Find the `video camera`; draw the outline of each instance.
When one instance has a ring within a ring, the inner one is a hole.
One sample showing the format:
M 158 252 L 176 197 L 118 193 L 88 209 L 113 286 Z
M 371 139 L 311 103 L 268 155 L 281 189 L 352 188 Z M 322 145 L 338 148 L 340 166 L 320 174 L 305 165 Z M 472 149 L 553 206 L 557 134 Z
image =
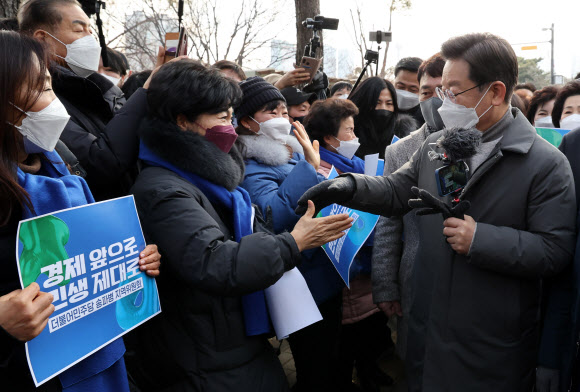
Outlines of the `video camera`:
M 378 64 L 379 56 L 379 52 L 368 49 L 367 49 L 365 53 L 364 59 L 370 64 L 371 63 Z
M 321 15 L 318 15 L 313 18 L 308 18 L 301 23 L 305 28 L 312 29 L 316 31 L 325 29 L 332 30 L 338 30 L 339 19 L 327 18 Z
M 79 1 L 84 12 L 90 17 L 94 14 L 99 14 L 101 9 L 106 9 L 106 6 L 105 1 L 99 0 L 79 0 Z
M 319 31 L 326 29 L 331 30 L 338 30 L 339 19 L 327 18 L 321 15 L 318 15 L 313 18 L 308 18 L 301 24 L 306 28 L 313 30 L 313 36 L 309 42 L 305 47 L 304 52 L 304 56 L 313 59 L 313 60 L 319 58 L 317 55 L 317 51 L 321 46 L 321 41 Z

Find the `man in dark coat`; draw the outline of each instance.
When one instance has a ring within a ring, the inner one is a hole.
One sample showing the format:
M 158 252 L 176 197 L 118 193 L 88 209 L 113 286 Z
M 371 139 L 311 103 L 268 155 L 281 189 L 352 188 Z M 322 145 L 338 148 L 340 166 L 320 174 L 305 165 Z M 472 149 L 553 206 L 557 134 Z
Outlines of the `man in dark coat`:
M 569 265 L 557 276 L 543 281 L 544 299 L 543 314 L 544 314 L 538 359 L 537 382 L 536 388 L 538 392 L 568 391 L 573 381 L 575 388 L 571 389 L 577 391 L 580 374 L 578 367 L 577 343 L 579 342 L 580 322 L 580 251 L 580 237 L 578 237 L 574 262 Z M 580 152 L 580 127 L 565 135 L 559 147 L 570 163 L 575 183 L 577 205 L 579 205 L 580 189 L 580 161 L 578 152 Z M 580 222 L 580 214 L 577 218 L 577 229 Z
M 89 42 L 92 37 L 91 22 L 76 0 L 30 0 L 22 5 L 19 11 L 19 23 L 22 32 L 30 35 L 48 45 L 52 56 L 53 63 L 50 71 L 55 93 L 65 106 L 71 118 L 60 138 L 80 162 L 87 173 L 86 179 L 96 200 L 102 200 L 126 195 L 132 185 L 138 152 L 137 128 L 140 121 L 146 114 L 146 93 L 144 89 L 138 90 L 123 108 L 125 101 L 122 91 L 103 76 L 97 73 L 100 48 L 96 42 Z
M 415 295 L 410 314 L 407 359 L 409 391 L 530 391 L 533 385 L 537 351 L 541 278 L 555 275 L 569 264 L 574 249 L 576 204 L 573 179 L 569 164 L 558 150 L 540 138 L 521 112 L 510 107 L 509 103 L 517 78 L 517 59 L 509 43 L 501 38 L 486 33 L 464 35 L 443 43 L 442 54 L 446 61 L 442 81 L 446 103 L 453 110 L 440 112 L 446 126 L 472 126 L 474 122 L 482 133 L 482 143 L 476 154 L 467 160 L 472 175 L 458 198 L 472 203 L 464 219 L 448 218 L 444 222 L 440 214 L 419 218 L 420 245 L 415 263 L 414 289 Z M 388 177 L 371 177 L 349 174 L 320 184 L 306 192 L 299 203 L 301 208 L 309 198 L 319 208 L 335 203 L 385 216 L 401 215 L 410 210 L 408 200 L 416 198 L 411 189 L 414 185 L 437 195 L 435 171 L 443 165 L 443 161 L 430 159 L 429 151 L 443 152 L 441 148 L 432 146 L 443 134 L 439 131 L 428 137 L 423 145 L 403 167 Z M 437 198 L 450 204 L 451 196 Z

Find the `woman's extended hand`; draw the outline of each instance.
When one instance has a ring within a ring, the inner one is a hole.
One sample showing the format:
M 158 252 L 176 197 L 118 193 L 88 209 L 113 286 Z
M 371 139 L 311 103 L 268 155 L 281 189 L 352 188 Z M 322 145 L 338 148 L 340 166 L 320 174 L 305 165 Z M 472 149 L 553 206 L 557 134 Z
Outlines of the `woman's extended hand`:
M 304 151 L 304 155 L 307 162 L 313 166 L 315 170 L 318 170 L 320 163 L 319 143 L 316 139 L 312 144 L 303 125 L 300 122 L 296 121 L 291 124 L 294 126 L 294 133 L 297 139 L 302 146 Z
M 53 295 L 45 292 L 41 292 L 38 284 L 34 282 L 22 290 L 18 289 L 0 297 L 0 326 L 13 337 L 23 342 L 31 340 L 40 334 L 46 325 L 49 317 L 56 308 L 52 305 Z
M 350 218 L 348 214 L 342 214 L 319 218 L 313 218 L 315 210 L 314 203 L 309 200 L 307 210 L 303 217 L 297 222 L 291 234 L 294 238 L 299 249 L 301 251 L 318 247 L 335 240 L 345 235 L 344 231 L 348 229 L 352 226 L 353 218 Z
M 139 262 L 141 270 L 146 272 L 147 275 L 154 277 L 160 274 L 159 267 L 160 269 L 160 263 L 161 255 L 159 254 L 157 245 L 151 244 L 153 245 L 147 245 L 145 249 L 141 253 Z

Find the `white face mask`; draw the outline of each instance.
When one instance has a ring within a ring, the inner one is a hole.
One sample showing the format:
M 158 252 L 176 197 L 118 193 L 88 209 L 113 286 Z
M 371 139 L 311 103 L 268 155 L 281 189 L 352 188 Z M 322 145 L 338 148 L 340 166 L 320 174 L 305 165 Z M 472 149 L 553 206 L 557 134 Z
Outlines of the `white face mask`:
M 116 86 L 118 86 L 119 82 L 120 82 L 121 78 L 117 78 L 110 76 L 106 74 L 99 74 L 104 77 L 110 81 Z
M 560 127 L 561 129 L 572 130 L 580 127 L 580 114 L 573 114 L 565 118 L 560 121 Z
M 23 136 L 25 149 L 26 153 L 37 153 L 53 151 L 58 141 L 61 134 L 70 118 L 64 106 L 60 100 L 56 98 L 45 108 L 38 112 L 26 112 L 14 105 L 17 109 L 26 114 L 21 126 L 15 126 Z
M 341 99 L 345 100 L 348 99 L 349 95 L 350 94 L 344 94 L 342 95 L 341 95 L 336 98 Z
M 86 78 L 93 73 L 98 71 L 99 62 L 101 55 L 101 48 L 98 43 L 92 35 L 85 36 L 74 41 L 70 44 L 65 44 L 51 34 L 47 32 L 50 36 L 67 48 L 67 54 L 65 58 L 54 54 L 58 57 L 64 59 L 73 72 L 79 76 Z
M 552 122 L 552 117 L 550 116 L 545 116 L 547 117 L 540 118 L 536 120 L 535 119 L 534 125 L 535 127 L 542 128 L 554 128 L 554 126 Z
M 348 159 L 352 159 L 354 155 L 360 146 L 358 137 L 348 141 L 343 141 L 335 137 L 334 138 L 340 143 L 339 147 L 333 147 L 338 153 Z
M 292 125 L 289 123 L 288 119 L 281 117 L 277 117 L 266 121 L 261 123 L 257 122 L 254 118 L 250 117 L 250 118 L 260 125 L 260 129 L 257 134 L 266 136 L 283 144 L 285 144 L 288 137 L 289 137 Z
M 419 98 L 418 94 L 412 93 L 408 91 L 396 89 L 397 99 L 397 104 L 400 110 L 408 110 L 413 108 L 419 105 Z
M 488 112 L 493 106 L 492 104 L 481 116 L 477 115 L 476 109 L 483 99 L 491 87 L 491 84 L 474 108 L 468 108 L 462 105 L 452 102 L 446 96 L 442 105 L 438 110 L 441 117 L 446 128 L 452 128 L 456 127 L 465 129 L 469 129 L 478 124 L 480 118 Z

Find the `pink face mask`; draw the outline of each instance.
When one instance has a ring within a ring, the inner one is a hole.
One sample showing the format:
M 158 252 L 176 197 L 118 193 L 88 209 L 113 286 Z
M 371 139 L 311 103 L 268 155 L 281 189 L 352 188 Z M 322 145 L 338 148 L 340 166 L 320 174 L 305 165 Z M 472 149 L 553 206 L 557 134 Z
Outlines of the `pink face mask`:
M 205 138 L 209 141 L 216 145 L 219 149 L 226 153 L 229 153 L 238 136 L 234 129 L 233 125 L 219 125 L 213 127 L 206 130 Z

